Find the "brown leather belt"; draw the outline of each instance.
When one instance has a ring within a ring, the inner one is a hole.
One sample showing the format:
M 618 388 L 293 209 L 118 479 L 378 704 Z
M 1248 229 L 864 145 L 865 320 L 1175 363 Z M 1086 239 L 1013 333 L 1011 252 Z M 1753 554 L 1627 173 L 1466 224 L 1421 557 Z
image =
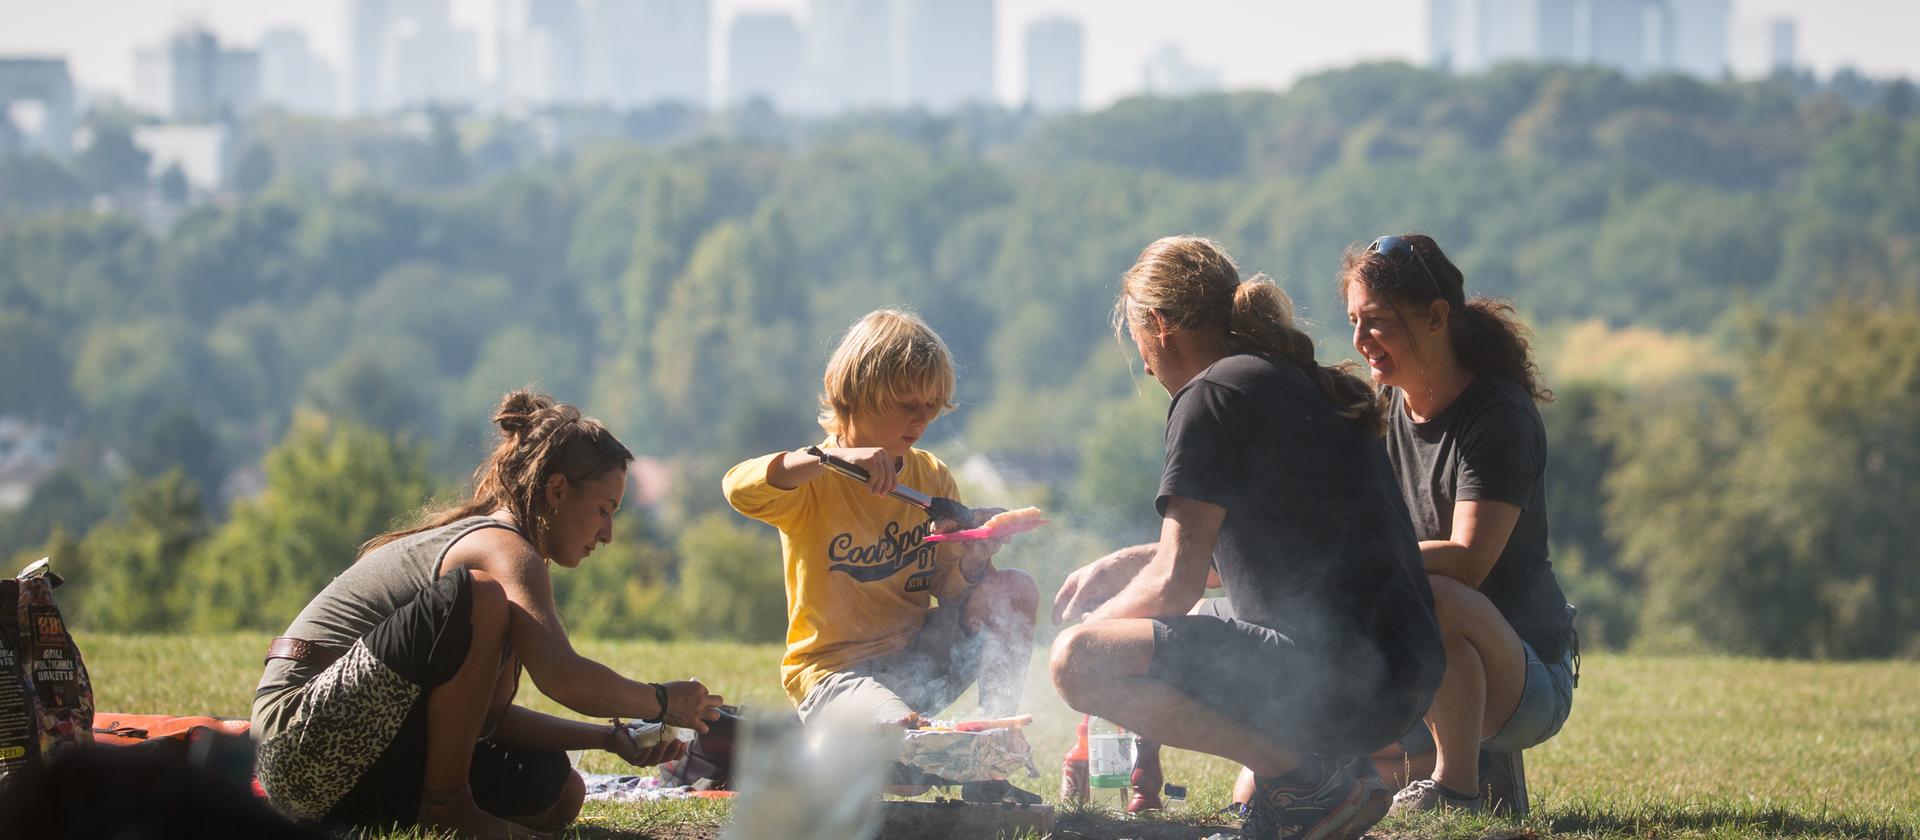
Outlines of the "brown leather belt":
M 290 637 L 276 637 L 269 644 L 266 660 L 279 659 L 286 659 L 323 669 L 343 655 L 343 650 L 324 646 L 302 639 Z

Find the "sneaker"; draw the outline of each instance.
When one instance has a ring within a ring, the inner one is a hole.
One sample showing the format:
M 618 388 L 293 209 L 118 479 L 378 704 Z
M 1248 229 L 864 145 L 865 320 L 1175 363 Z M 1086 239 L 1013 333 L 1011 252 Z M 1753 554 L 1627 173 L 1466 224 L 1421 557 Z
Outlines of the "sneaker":
M 1490 809 L 1495 814 L 1525 817 L 1528 812 L 1528 798 L 1522 752 L 1494 752 L 1482 750 L 1480 754 L 1480 787 L 1486 798 Z
M 1386 814 L 1389 803 L 1388 792 L 1377 776 L 1359 773 L 1354 766 L 1361 758 L 1322 759 L 1322 765 L 1310 780 L 1297 771 L 1282 777 L 1256 777 L 1255 790 L 1241 834 L 1245 840 L 1351 840 L 1359 837 Z
M 1394 816 L 1437 811 L 1458 811 L 1477 814 L 1485 809 L 1485 798 L 1481 796 L 1462 797 L 1446 789 L 1431 779 L 1422 779 L 1413 782 L 1393 796 L 1388 815 Z

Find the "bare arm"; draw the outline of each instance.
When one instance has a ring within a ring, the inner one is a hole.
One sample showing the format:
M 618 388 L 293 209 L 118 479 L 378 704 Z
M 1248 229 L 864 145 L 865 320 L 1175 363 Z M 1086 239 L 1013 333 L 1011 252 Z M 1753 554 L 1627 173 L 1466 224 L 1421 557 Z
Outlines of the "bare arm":
M 1086 615 L 1086 620 L 1125 618 L 1150 618 L 1185 614 L 1197 603 L 1204 591 L 1225 509 L 1217 505 L 1172 495 L 1168 500 L 1160 539 L 1151 558 L 1113 598 Z
M 1421 541 L 1420 548 L 1424 565 L 1428 573 L 1450 577 L 1476 589 L 1494 566 L 1507 544 L 1521 512 L 1518 506 L 1506 502 L 1471 500 L 1457 502 L 1454 506 L 1452 530 L 1449 539 Z
M 519 535 L 502 529 L 486 529 L 458 541 L 446 562 L 485 571 L 502 585 L 508 602 L 509 644 L 540 691 L 575 712 L 592 717 L 628 717 L 657 720 L 663 716 L 671 723 L 705 732 L 704 720 L 716 718 L 722 698 L 708 693 L 698 681 L 666 682 L 668 701 L 663 711 L 654 684 L 627 679 L 608 667 L 582 656 L 573 649 L 558 615 L 545 562 Z
M 827 453 L 865 469 L 869 476 L 868 489 L 876 495 L 883 495 L 893 489 L 897 479 L 894 461 L 881 447 L 822 449 Z M 803 451 L 782 452 L 768 467 L 767 482 L 774 487 L 784 490 L 795 489 L 822 475 L 827 471 L 818 458 Z
M 593 749 L 612 752 L 635 766 L 651 766 L 675 760 L 685 753 L 685 745 L 676 739 L 667 738 L 652 747 L 638 747 L 631 738 L 617 732 L 613 723 L 591 723 L 560 718 L 517 706 L 510 706 L 492 732 L 490 739 L 507 745 L 529 749 L 556 751 Z
M 1112 598 L 1152 559 L 1157 548 L 1156 543 L 1146 543 L 1116 550 L 1076 570 L 1070 574 L 1057 593 L 1052 612 L 1052 619 L 1057 624 L 1076 620 Z

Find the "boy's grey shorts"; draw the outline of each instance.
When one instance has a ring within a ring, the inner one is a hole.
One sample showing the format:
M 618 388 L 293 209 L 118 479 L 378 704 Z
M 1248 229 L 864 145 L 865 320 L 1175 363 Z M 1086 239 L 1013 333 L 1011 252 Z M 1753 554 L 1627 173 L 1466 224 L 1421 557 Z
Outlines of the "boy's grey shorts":
M 983 635 L 968 636 L 962 619 L 973 591 L 969 591 L 931 610 L 923 626 L 906 648 L 894 653 L 865 660 L 818 680 L 796 708 L 804 724 L 813 724 L 833 708 L 835 715 L 857 715 L 858 719 L 893 723 L 911 713 L 931 714 L 946 708 L 959 698 L 978 676 Z
M 1518 752 L 1546 741 L 1560 730 L 1570 715 L 1573 687 L 1573 655 L 1571 647 L 1564 658 L 1551 664 L 1544 663 L 1532 647 L 1522 639 L 1521 644 L 1526 658 L 1525 683 L 1520 700 L 1513 713 L 1500 731 L 1482 741 L 1482 748 L 1494 752 Z M 1422 722 L 1402 737 L 1400 744 L 1409 755 L 1433 752 L 1436 748 L 1430 732 Z

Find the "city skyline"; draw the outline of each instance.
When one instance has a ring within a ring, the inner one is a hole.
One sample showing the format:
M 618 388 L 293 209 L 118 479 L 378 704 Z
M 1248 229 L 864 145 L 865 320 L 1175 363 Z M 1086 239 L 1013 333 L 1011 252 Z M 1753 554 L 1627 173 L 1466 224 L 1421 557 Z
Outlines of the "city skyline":
M 1284 87 L 1299 75 L 1364 60 L 1395 59 L 1423 65 L 1433 61 L 1428 0 L 1354 0 L 1335 12 L 1308 3 L 1292 9 L 1249 8 L 1224 0 L 1195 0 L 1174 13 L 1171 3 L 1080 0 L 999 0 L 992 16 L 994 58 L 990 72 L 993 100 L 1014 107 L 1026 100 L 1026 28 L 1040 18 L 1068 18 L 1084 28 L 1083 106 L 1098 107 L 1147 88 L 1146 69 L 1170 48 L 1227 88 Z M 163 43 L 187 23 L 202 22 L 225 42 L 255 49 L 272 30 L 292 28 L 307 35 L 313 54 L 327 61 L 340 81 L 339 105 L 349 105 L 348 3 L 241 2 L 237 0 L 155 0 L 132 7 L 95 0 L 73 0 L 54 9 L 25 9 L 23 0 L 0 0 L 0 18 L 10 22 L 0 36 L 0 54 L 66 56 L 78 87 L 88 93 L 104 90 L 136 102 L 135 52 Z M 1765 71 L 1773 23 L 1783 14 L 1794 18 L 1797 63 L 1822 74 L 1850 65 L 1869 75 L 1920 77 L 1920 55 L 1897 49 L 1919 27 L 1876 12 L 1898 4 L 1863 0 L 1811 3 L 1788 0 L 1738 0 L 1732 3 L 1728 63 L 1745 76 Z M 824 5 L 815 0 L 711 0 L 707 28 L 707 104 L 724 104 L 730 88 L 727 40 L 733 20 L 742 13 L 788 14 L 805 27 L 807 10 Z M 499 5 L 491 0 L 450 0 L 453 23 L 478 32 L 480 81 L 490 83 L 501 65 L 501 37 L 495 26 Z M 1353 20 L 1380 21 L 1365 38 L 1341 38 Z M 110 6 L 118 13 L 104 18 L 91 12 Z

